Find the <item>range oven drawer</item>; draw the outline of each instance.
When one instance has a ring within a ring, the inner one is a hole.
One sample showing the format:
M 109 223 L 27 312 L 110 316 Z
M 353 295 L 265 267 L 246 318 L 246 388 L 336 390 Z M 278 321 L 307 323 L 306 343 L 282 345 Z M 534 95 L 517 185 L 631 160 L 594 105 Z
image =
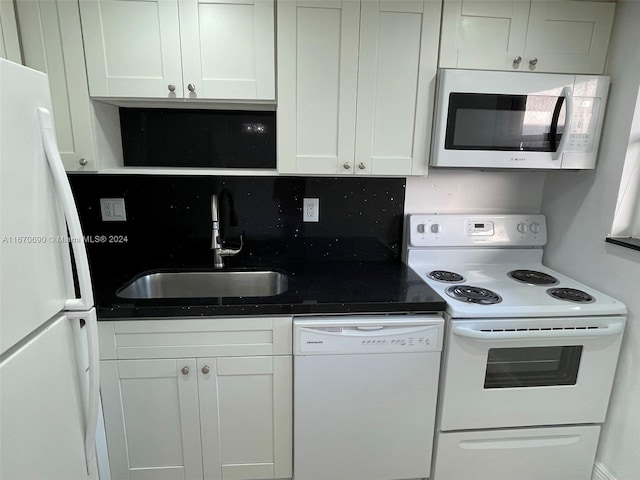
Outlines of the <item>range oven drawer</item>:
M 438 435 L 437 451 L 433 479 L 441 480 L 590 480 L 597 448 L 600 426 L 565 427 L 518 429 L 443 433 Z
M 475 320 L 454 320 L 449 323 L 441 397 L 441 431 L 449 431 L 494 428 L 599 423 L 604 421 L 617 362 L 624 325 L 624 317 L 568 318 Z

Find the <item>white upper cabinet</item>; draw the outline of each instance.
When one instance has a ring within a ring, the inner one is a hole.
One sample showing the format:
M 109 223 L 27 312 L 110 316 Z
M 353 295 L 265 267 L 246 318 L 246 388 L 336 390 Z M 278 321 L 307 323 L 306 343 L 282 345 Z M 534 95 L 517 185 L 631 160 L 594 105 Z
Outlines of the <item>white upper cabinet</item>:
M 97 153 L 94 129 L 94 114 L 88 93 L 82 42 L 78 4 L 68 0 L 17 0 L 16 3 L 25 65 L 47 74 L 49 80 L 58 147 L 62 159 L 67 170 L 97 170 Z
M 177 0 L 89 0 L 80 2 L 81 15 L 89 88 L 92 96 L 103 97 L 126 97 L 181 98 L 183 94 L 178 7 Z
M 440 67 L 501 70 L 506 69 L 522 69 L 529 11 L 529 0 L 501 1 L 457 0 L 445 0 L 443 7 L 443 14 L 440 53 Z
M 274 13 L 272 0 L 116 0 L 80 0 L 90 94 L 95 97 L 232 100 L 275 100 L 274 71 Z
M 598 74 L 603 72 L 616 4 L 610 2 L 521 0 L 504 1 L 466 0 L 444 0 L 440 53 L 440 67 L 520 71 Z
M 340 171 L 353 172 L 355 132 L 359 19 L 360 5 L 358 0 L 332 1 L 318 0 L 314 1 L 278 1 L 278 108 L 277 121 L 278 167 L 280 172 L 334 174 Z
M 524 58 L 528 65 L 533 59 L 537 59 L 536 71 L 603 74 L 614 15 L 615 3 L 576 1 L 532 1 L 529 18 L 529 24 Z
M 180 31 L 182 51 L 183 78 L 186 86 L 192 84 L 193 92 L 188 91 L 190 97 L 229 99 L 275 99 L 274 5 L 272 1 L 256 0 L 180 0 Z
M 22 60 L 15 12 L 14 1 L 0 0 L 0 57 L 7 59 L 16 63 L 22 63 Z
M 431 0 L 363 1 L 354 0 L 332 1 L 300 1 L 278 2 L 278 168 L 281 173 L 316 174 L 412 175 L 425 173 L 431 120 L 433 91 L 437 60 L 440 3 Z

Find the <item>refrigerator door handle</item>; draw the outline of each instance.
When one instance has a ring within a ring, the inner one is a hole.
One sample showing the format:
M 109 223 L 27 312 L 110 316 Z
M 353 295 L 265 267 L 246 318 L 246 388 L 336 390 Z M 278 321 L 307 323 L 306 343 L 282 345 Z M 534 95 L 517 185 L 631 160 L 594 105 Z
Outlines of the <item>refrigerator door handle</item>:
M 72 191 L 58 149 L 53 126 L 51 113 L 45 108 L 39 107 L 38 112 L 43 144 L 49 165 L 64 212 L 70 236 L 76 268 L 80 293 L 80 298 L 67 299 L 65 303 L 65 310 L 71 311 L 88 310 L 93 306 L 93 295 L 88 260 L 81 226 Z
M 66 312 L 67 317 L 71 319 L 84 320 L 87 339 L 89 378 L 88 399 L 86 411 L 85 436 L 85 453 L 87 470 L 87 474 L 91 475 L 97 465 L 96 452 L 96 434 L 99 405 L 99 358 L 98 337 L 97 316 L 95 308 L 91 308 L 88 312 Z

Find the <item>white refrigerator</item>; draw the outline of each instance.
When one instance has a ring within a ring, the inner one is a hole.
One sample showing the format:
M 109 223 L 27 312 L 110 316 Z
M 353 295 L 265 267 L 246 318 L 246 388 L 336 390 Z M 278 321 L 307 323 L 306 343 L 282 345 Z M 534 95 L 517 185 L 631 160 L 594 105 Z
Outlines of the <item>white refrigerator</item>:
M 46 75 L 0 58 L 0 479 L 5 480 L 76 480 L 97 479 L 95 436 L 99 403 L 97 323 L 87 257 L 74 200 L 57 148 L 53 127 L 48 80 Z M 74 285 L 74 268 L 79 296 Z

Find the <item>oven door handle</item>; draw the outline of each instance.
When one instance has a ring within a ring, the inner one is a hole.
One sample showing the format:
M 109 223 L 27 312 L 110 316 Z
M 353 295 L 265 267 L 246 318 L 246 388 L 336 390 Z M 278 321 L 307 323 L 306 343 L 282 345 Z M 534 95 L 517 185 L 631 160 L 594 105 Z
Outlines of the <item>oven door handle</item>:
M 618 335 L 623 332 L 624 326 L 623 322 L 604 326 L 599 326 L 595 328 L 551 330 L 531 330 L 497 331 L 482 331 L 467 327 L 455 326 L 452 330 L 454 335 L 479 340 L 511 340 L 541 338 L 549 339 L 566 338 L 601 337 Z

